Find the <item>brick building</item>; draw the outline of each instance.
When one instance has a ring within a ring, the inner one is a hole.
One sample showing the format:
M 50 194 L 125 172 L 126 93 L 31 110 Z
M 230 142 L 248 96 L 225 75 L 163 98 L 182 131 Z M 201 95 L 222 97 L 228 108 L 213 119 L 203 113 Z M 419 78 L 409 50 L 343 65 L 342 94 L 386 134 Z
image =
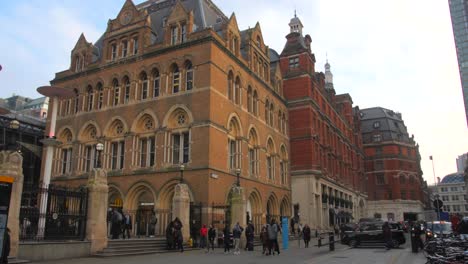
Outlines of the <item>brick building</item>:
M 361 137 L 359 109 L 354 107 L 350 94 L 341 94 L 337 95 L 333 86 L 333 78 L 328 61 L 325 66 L 326 70 L 325 74 L 315 70 L 315 56 L 312 52 L 311 45 L 312 40 L 310 36 L 302 34 L 303 26 L 299 18 L 295 17 L 290 20 L 290 32 L 286 37 L 286 45 L 279 56 L 280 66 L 284 84 L 284 95 L 287 100 L 289 115 L 291 158 L 291 168 L 292 190 L 294 209 L 294 216 L 304 223 L 309 223 L 315 228 L 329 228 L 338 223 L 351 221 L 353 218 L 358 219 L 366 215 L 366 198 L 363 181 L 364 169 L 363 164 L 364 156 Z
M 366 155 L 365 168 L 368 196 L 368 212 L 370 217 L 376 216 L 385 219 L 397 221 L 423 219 L 424 208 L 430 208 L 429 197 L 427 189 L 427 184 L 422 177 L 422 171 L 420 165 L 419 147 L 414 140 L 414 136 L 410 137 L 400 113 L 379 107 L 361 110 L 362 134 L 364 149 Z
M 55 148 L 52 175 L 52 183 L 76 186 L 84 185 L 98 158 L 95 146 L 98 142 L 103 143 L 102 164 L 107 173 L 109 185 L 109 207 L 122 207 L 136 218 L 134 232 L 147 236 L 153 209 L 158 219 L 156 234 L 162 234 L 171 218 L 172 199 L 175 187 L 182 175 L 190 190 L 191 210 L 191 225 L 222 223 L 229 220 L 229 212 L 219 208 L 229 207 L 231 187 L 236 184 L 236 170 L 240 169 L 240 185 L 245 189 L 247 214 L 258 230 L 267 219 L 290 215 L 292 211 L 289 165 L 288 113 L 282 87 L 282 77 L 277 56 L 263 41 L 260 25 L 240 32 L 234 13 L 228 18 L 209 0 L 152 0 L 136 5 L 127 0 L 116 18 L 109 20 L 107 30 L 96 43 L 89 43 L 82 34 L 71 53 L 70 68 L 57 74 L 51 84 L 75 91 L 75 98 L 60 101 L 56 136 L 62 144 Z

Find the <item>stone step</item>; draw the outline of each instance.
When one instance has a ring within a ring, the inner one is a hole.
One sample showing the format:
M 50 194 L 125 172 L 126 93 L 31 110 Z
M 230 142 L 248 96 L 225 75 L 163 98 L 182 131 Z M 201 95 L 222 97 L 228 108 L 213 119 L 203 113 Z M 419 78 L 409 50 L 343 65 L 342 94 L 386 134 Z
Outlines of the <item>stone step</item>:
M 18 259 L 16 258 L 8 257 L 8 263 L 11 264 L 17 264 L 28 263 L 31 261 Z
M 99 257 L 107 257 L 128 256 L 137 255 L 154 254 L 175 253 L 179 253 L 179 251 L 175 250 L 155 249 L 153 250 L 148 250 L 128 251 L 108 252 L 99 252 L 95 254 L 94 255 L 94 256 Z M 198 250 L 200 249 L 194 248 L 184 248 L 184 251 L 189 251 Z

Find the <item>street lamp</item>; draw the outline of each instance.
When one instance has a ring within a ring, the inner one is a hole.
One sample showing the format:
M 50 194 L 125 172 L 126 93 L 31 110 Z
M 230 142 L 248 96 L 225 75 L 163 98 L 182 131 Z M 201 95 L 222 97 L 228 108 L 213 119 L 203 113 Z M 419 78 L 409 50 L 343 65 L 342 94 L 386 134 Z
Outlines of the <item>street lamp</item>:
M 183 183 L 184 181 L 183 174 L 185 167 L 182 163 L 180 166 L 180 183 Z
M 9 127 L 12 129 L 17 130 L 15 129 L 19 129 L 20 125 L 20 122 L 16 119 L 15 119 L 11 121 L 10 122 Z
M 96 166 L 97 168 L 101 168 L 101 152 L 103 151 L 104 147 L 105 146 L 101 143 L 99 143 L 96 145 L 97 155 L 97 162 Z
M 235 171 L 237 177 L 237 181 L 236 183 L 237 187 L 240 187 L 240 177 L 241 169 L 239 168 L 238 167 Z

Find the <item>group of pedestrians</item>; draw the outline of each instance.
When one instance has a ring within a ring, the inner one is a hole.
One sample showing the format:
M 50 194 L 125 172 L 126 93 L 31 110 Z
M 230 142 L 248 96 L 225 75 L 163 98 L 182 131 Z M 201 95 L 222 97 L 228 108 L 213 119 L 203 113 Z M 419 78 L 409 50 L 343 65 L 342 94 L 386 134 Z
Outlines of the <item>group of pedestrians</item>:
M 123 239 L 127 238 L 130 239 L 130 235 L 132 228 L 132 219 L 128 212 L 123 213 L 123 211 L 121 210 L 113 209 L 108 211 L 107 220 L 108 218 L 108 224 L 110 225 L 110 229 L 111 239 L 118 239 L 122 236 Z
M 167 248 L 168 250 L 172 250 L 174 249 L 179 250 L 182 252 L 184 251 L 183 242 L 183 235 L 182 230 L 183 226 L 182 223 L 178 217 L 177 217 L 171 222 L 170 222 L 166 228 L 166 236 Z

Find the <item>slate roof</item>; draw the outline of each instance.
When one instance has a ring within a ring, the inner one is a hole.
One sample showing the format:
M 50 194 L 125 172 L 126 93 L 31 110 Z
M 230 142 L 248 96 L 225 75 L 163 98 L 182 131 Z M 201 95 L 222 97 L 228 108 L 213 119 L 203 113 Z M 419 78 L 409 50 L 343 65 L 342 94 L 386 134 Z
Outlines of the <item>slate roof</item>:
M 364 143 L 371 143 L 373 139 L 373 134 L 381 134 L 382 138 L 382 141 L 398 141 L 407 143 L 411 142 L 405 125 L 400 113 L 397 113 L 392 110 L 387 109 L 380 107 L 373 107 L 375 108 L 361 109 L 360 113 L 361 119 L 361 129 Z M 379 125 L 376 129 L 375 125 L 378 121 Z
M 444 184 L 462 183 L 464 183 L 464 173 L 460 172 L 462 173 L 454 173 L 447 175 L 442 179 L 441 183 Z
M 281 56 L 287 56 L 293 54 L 297 54 L 303 52 L 308 51 L 308 49 L 306 45 L 304 40 L 304 36 L 301 34 L 297 32 L 293 32 L 289 34 L 286 37 L 288 40 L 285 45 L 281 54 Z

